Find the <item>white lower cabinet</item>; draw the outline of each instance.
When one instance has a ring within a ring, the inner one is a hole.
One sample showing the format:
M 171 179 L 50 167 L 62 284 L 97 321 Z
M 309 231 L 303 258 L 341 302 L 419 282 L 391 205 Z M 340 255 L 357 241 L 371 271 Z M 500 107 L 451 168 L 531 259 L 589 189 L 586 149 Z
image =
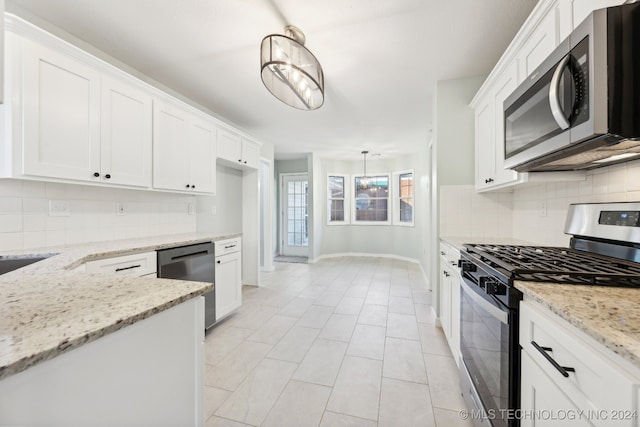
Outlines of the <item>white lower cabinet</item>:
M 521 423 L 522 427 L 567 425 L 574 426 L 638 426 L 638 391 L 640 387 L 640 370 L 620 358 L 605 347 L 538 303 L 525 299 L 520 305 L 520 344 L 522 348 L 521 385 Z
M 462 280 L 457 267 L 457 262 L 460 255 L 458 249 L 441 240 L 440 247 L 440 321 L 446 338 L 457 365 L 459 363 L 460 347 L 460 281 Z
M 204 426 L 204 332 L 202 326 L 204 322 L 204 297 L 197 297 L 63 354 L 0 381 L 0 426 Z
M 108 274 L 120 276 L 137 276 L 135 277 L 145 276 L 156 277 L 157 273 L 157 251 L 143 253 L 123 255 L 120 256 L 89 261 L 84 264 L 85 267 L 83 271 L 94 273 Z
M 214 241 L 215 267 L 215 291 L 216 321 L 219 321 L 241 305 L 242 299 L 242 265 L 241 238 L 239 238 Z

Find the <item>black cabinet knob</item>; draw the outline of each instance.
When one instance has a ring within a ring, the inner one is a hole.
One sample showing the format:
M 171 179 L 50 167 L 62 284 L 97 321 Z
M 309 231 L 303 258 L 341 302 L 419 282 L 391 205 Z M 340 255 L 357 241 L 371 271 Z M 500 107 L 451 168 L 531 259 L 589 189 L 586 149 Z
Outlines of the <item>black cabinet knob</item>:
M 219 260 L 218 259 L 217 264 L 220 264 L 222 262 Z
M 110 174 L 106 174 L 105 177 L 106 179 L 110 179 L 111 177 L 111 175 Z
M 99 177 L 101 175 L 97 172 L 96 172 L 92 175 L 95 177 Z
M 194 189 L 195 189 L 195 185 L 191 185 L 191 188 Z
M 240 159 L 238 159 L 238 162 L 242 162 L 242 160 Z
M 190 185 L 188 184 L 186 184 L 186 188 L 190 188 Z
M 244 161 L 244 164 L 247 164 L 247 161 Z

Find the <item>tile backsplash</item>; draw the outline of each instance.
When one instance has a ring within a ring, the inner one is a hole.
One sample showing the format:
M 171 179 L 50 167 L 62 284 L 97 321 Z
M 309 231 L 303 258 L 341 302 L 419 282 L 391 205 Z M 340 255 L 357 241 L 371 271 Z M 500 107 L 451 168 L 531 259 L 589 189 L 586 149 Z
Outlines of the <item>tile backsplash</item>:
M 440 191 L 440 235 L 480 237 L 509 237 L 541 245 L 568 246 L 570 237 L 563 232 L 568 206 L 573 203 L 640 201 L 640 160 L 588 171 L 583 181 L 549 183 L 516 187 L 513 192 L 501 193 L 475 193 L 473 186 L 441 186 Z
M 473 185 L 448 185 L 440 187 L 440 234 L 444 236 L 489 237 L 512 237 L 513 232 L 512 223 L 513 204 L 512 193 L 476 193 Z
M 108 188 L 79 185 L 0 179 L 0 250 L 13 250 L 139 237 L 192 232 L 196 231 L 196 196 L 146 191 Z M 50 201 L 60 204 L 64 211 L 68 205 L 69 216 L 50 216 Z M 119 203 L 123 208 L 123 214 L 116 211 Z

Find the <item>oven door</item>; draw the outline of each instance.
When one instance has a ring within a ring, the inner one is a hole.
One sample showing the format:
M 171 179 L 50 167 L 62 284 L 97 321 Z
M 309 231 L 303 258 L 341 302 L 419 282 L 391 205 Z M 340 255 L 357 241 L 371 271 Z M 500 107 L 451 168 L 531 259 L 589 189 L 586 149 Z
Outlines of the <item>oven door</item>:
M 519 407 L 519 347 L 517 339 L 517 326 L 515 309 L 511 311 L 466 278 L 461 283 L 461 346 L 462 362 L 466 372 L 461 372 L 461 381 L 463 385 L 463 394 L 471 410 L 478 410 L 485 419 L 475 425 L 486 425 L 488 420 L 493 427 L 511 426 L 517 425 L 517 420 L 513 419 L 513 411 Z M 465 381 L 470 381 L 473 388 L 466 386 Z M 478 420 L 478 412 L 473 417 Z

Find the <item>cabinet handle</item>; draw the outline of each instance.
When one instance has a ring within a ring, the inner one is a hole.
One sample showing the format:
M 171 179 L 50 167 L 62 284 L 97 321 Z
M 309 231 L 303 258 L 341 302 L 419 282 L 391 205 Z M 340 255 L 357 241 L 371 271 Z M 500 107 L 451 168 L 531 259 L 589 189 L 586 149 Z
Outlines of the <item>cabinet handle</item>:
M 221 261 L 219 260 L 215 262 L 218 264 L 221 264 Z
M 485 179 L 485 184 L 488 184 L 494 182 L 493 178 L 487 178 L 489 179 Z
M 543 347 L 538 344 L 534 341 L 531 341 L 531 344 L 550 362 L 553 367 L 557 370 L 565 377 L 569 377 L 569 372 L 575 372 L 575 369 L 570 367 L 564 367 L 558 364 L 553 357 L 547 353 L 552 351 L 552 348 L 548 347 Z
M 190 185 L 188 184 L 186 184 L 186 188 L 190 188 Z
M 457 266 L 457 262 L 455 261 L 450 261 L 450 264 L 453 266 Z
M 226 249 L 232 248 L 236 246 L 234 243 L 233 245 L 231 245 L 225 246 L 225 250 Z
M 106 174 L 105 177 L 105 179 L 110 179 L 111 177 L 111 175 L 110 174 Z
M 98 177 L 101 175 L 97 172 L 96 172 L 92 175 L 97 178 Z
M 242 160 L 240 159 L 238 159 L 238 162 L 242 162 Z
M 443 273 L 445 277 L 449 277 L 450 276 L 450 272 L 449 274 L 448 272 L 443 270 Z
M 445 254 L 445 252 L 444 251 L 440 251 L 440 255 L 444 256 Z
M 248 162 L 245 160 L 244 163 L 245 164 Z
M 195 185 L 191 185 L 191 188 L 194 189 L 195 189 Z
M 114 271 L 116 272 L 118 272 L 122 271 L 136 268 L 140 268 L 142 266 L 139 264 L 137 265 L 133 265 L 128 267 L 118 268 Z

